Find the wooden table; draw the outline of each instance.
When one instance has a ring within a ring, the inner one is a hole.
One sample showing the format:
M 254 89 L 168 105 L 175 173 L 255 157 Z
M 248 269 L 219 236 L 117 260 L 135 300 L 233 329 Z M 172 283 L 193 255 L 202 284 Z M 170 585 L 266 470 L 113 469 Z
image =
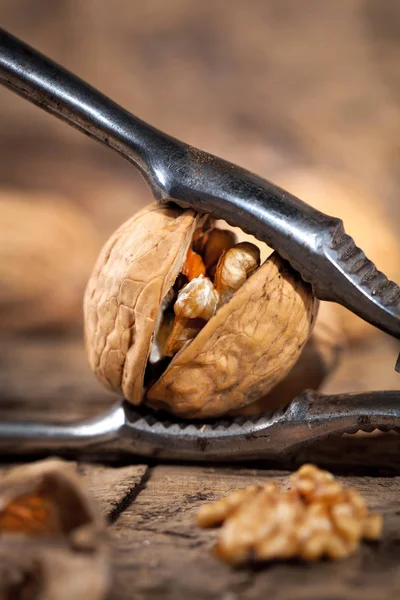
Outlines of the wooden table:
M 111 459 L 105 454 L 94 462 L 78 460 L 78 466 L 87 484 L 101 503 L 112 533 L 114 578 L 110 600 L 173 598 L 211 598 L 229 600 L 242 598 L 307 599 L 380 599 L 392 597 L 400 590 L 400 576 L 397 568 L 400 557 L 400 461 L 400 438 L 395 435 L 348 437 L 316 446 L 298 456 L 296 462 L 313 461 L 333 469 L 342 480 L 360 490 L 371 508 L 384 514 L 385 530 L 383 541 L 374 545 L 364 545 L 357 556 L 339 563 L 324 562 L 308 566 L 297 564 L 275 564 L 265 568 L 234 570 L 216 560 L 211 553 L 215 533 L 196 529 L 194 522 L 196 510 L 205 502 L 218 498 L 240 487 L 273 479 L 284 480 L 295 465 L 211 465 L 164 464 Z M 73 419 L 96 414 L 113 402 L 116 397 L 102 390 L 88 370 L 81 340 L 73 338 L 31 338 L 8 338 L 0 344 L 0 418 Z M 346 386 L 346 374 L 353 373 L 353 387 L 361 387 L 362 367 L 371 372 L 371 352 L 369 347 L 352 353 L 330 386 L 331 390 Z M 393 347 L 386 337 L 378 335 L 374 342 L 376 372 L 387 377 L 392 371 Z M 3 469 L 21 458 L 3 455 Z M 355 364 L 359 373 L 359 384 L 354 379 Z M 393 376 L 392 387 L 397 380 Z

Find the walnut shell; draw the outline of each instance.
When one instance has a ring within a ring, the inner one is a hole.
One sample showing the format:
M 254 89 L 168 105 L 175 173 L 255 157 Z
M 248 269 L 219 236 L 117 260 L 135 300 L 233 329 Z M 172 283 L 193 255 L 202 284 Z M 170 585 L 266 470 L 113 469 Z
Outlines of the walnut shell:
M 204 417 L 217 416 L 251 403 L 268 392 L 286 376 L 298 359 L 310 335 L 316 314 L 317 304 L 310 287 L 285 261 L 275 254 L 252 274 L 227 304 L 221 306 L 192 341 L 176 354 L 154 385 L 147 390 L 144 386 L 146 369 L 158 316 L 163 300 L 180 273 L 196 227 L 197 215 L 191 210 L 151 205 L 138 213 L 115 232 L 102 250 L 87 287 L 84 303 L 86 344 L 90 366 L 103 384 L 120 393 L 136 405 L 143 401 L 156 408 L 162 408 L 184 417 Z

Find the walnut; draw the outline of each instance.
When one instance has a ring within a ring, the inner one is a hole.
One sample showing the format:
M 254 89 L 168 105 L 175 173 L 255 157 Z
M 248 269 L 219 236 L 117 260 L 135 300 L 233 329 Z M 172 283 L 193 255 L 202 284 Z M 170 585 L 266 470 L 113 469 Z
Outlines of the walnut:
M 378 514 L 368 513 L 365 503 L 356 490 L 342 486 L 331 474 L 312 465 L 305 465 L 291 478 L 292 488 L 284 491 L 272 482 L 262 486 L 254 486 L 234 493 L 226 498 L 202 507 L 197 514 L 197 524 L 203 528 L 222 524 L 216 550 L 216 555 L 226 562 L 236 565 L 252 561 L 265 561 L 298 558 L 307 561 L 314 561 L 323 558 L 338 559 L 347 557 L 356 552 L 362 539 L 377 540 L 382 534 L 382 519 Z
M 122 394 L 135 405 L 144 402 L 156 409 L 165 409 L 183 417 L 213 417 L 247 406 L 266 394 L 285 378 L 298 359 L 312 331 L 318 304 L 311 289 L 289 265 L 275 253 L 261 265 L 258 247 L 249 243 L 236 243 L 232 232 L 222 233 L 209 218 L 200 217 L 193 211 L 171 206 L 158 206 L 153 204 L 138 213 L 117 230 L 103 248 L 86 289 L 84 304 L 86 345 L 91 368 L 104 385 Z
M 83 486 L 72 464 L 59 460 L 51 459 L 12 469 L 0 480 L 0 598 L 40 598 L 44 600 L 64 600 L 71 598 L 90 600 L 100 600 L 105 597 L 110 581 L 109 553 L 106 541 L 105 523 L 95 501 L 89 495 Z

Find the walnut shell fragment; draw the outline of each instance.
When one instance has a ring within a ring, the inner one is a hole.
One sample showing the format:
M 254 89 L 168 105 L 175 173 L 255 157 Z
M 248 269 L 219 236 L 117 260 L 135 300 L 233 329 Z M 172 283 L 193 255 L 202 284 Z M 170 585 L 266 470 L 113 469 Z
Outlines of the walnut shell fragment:
M 288 404 L 306 389 L 318 390 L 326 381 L 329 376 L 334 372 L 338 365 L 346 347 L 344 341 L 345 337 L 335 305 L 327 302 L 321 302 L 316 322 L 311 335 L 304 348 L 299 358 L 286 377 L 265 396 L 261 397 L 255 402 L 238 410 L 232 411 L 232 415 L 257 415 L 269 410 L 277 409 Z
M 233 234 L 226 235 L 215 230 L 213 222 L 189 210 L 153 204 L 139 212 L 117 230 L 103 248 L 86 289 L 84 304 L 86 345 L 91 368 L 104 385 L 122 394 L 135 405 L 144 402 L 157 409 L 165 409 L 183 417 L 214 417 L 247 405 L 264 396 L 286 376 L 298 359 L 311 333 L 317 310 L 317 303 L 311 289 L 289 265 L 275 253 L 259 267 L 259 250 L 248 242 L 234 245 Z M 165 351 L 159 357 L 153 346 L 161 342 Z M 219 262 L 212 255 L 217 247 L 221 251 Z
M 369 513 L 363 499 L 355 489 L 344 487 L 329 473 L 311 465 L 304 465 L 291 477 L 292 489 L 284 490 L 273 482 L 240 490 L 214 503 L 201 507 L 197 515 L 197 524 L 201 527 L 210 527 L 222 525 L 216 548 L 216 555 L 226 562 L 235 565 L 242 565 L 248 562 L 259 562 L 299 558 L 305 561 L 315 561 L 322 558 L 342 559 L 355 553 L 363 539 L 370 540 L 380 539 L 382 532 L 382 518 L 374 513 Z
M 51 459 L 12 469 L 0 480 L 0 598 L 10 600 L 14 598 L 49 600 L 99 600 L 105 597 L 109 584 L 110 574 L 108 550 L 106 540 L 105 524 L 96 503 L 85 490 L 75 469 L 74 465 L 61 460 Z

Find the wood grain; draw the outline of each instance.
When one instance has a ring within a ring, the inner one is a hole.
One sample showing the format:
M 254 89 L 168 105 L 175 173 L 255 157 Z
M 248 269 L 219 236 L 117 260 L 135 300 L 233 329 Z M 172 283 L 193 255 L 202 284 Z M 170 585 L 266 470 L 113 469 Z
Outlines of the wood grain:
M 135 465 L 108 467 L 98 464 L 83 463 L 79 465 L 79 470 L 85 481 L 89 489 L 100 505 L 107 519 L 111 522 L 117 519 L 119 515 L 133 499 L 135 493 L 139 493 L 141 484 L 146 476 L 148 469 L 147 465 Z

